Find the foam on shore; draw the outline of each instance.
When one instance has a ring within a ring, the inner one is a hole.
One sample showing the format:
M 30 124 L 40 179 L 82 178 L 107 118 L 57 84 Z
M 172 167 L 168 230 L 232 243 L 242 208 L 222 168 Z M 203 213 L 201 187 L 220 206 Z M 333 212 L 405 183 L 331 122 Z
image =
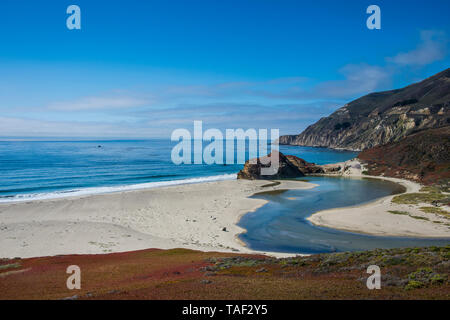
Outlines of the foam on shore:
M 6 203 L 30 201 L 41 200 L 57 199 L 61 198 L 91 195 L 111 193 L 136 190 L 151 189 L 155 188 L 179 185 L 190 184 L 219 181 L 232 180 L 237 179 L 237 174 L 226 174 L 220 175 L 203 177 L 165 181 L 161 181 L 137 184 L 116 186 L 83 188 L 81 189 L 64 190 L 45 193 L 38 193 L 22 194 L 11 196 L 6 196 L 0 197 L 0 203 Z

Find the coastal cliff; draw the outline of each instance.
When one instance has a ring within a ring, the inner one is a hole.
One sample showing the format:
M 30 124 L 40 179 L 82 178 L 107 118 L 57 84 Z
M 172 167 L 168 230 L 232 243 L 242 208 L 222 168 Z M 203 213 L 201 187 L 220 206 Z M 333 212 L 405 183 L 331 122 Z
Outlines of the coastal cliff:
M 446 127 L 426 130 L 411 135 L 397 142 L 375 147 L 362 152 L 357 156 L 365 165 L 368 174 L 373 175 L 381 175 L 412 180 L 426 184 L 432 184 L 447 185 L 450 178 L 450 126 Z
M 360 151 L 389 143 L 396 142 L 413 133 L 421 130 L 442 127 L 450 124 L 450 68 L 429 78 L 401 89 L 369 94 L 347 104 L 329 116 L 321 119 L 298 135 L 289 135 L 280 137 L 279 144 L 305 146 L 324 147 Z

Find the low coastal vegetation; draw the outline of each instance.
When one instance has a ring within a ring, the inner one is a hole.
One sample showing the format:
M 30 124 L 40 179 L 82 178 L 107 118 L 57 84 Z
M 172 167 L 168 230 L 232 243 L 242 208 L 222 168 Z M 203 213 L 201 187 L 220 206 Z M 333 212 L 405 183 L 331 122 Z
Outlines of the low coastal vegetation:
M 393 203 L 400 204 L 435 204 L 442 203 L 442 200 L 447 199 L 449 199 L 447 195 L 440 193 L 429 192 L 425 193 L 411 193 L 403 194 L 395 196 L 392 200 Z
M 421 188 L 420 192 L 397 195 L 392 199 L 392 203 L 402 205 L 402 204 L 419 206 L 420 211 L 426 214 L 431 214 L 437 216 L 446 220 L 450 219 L 450 213 L 442 206 L 448 206 L 450 200 L 450 196 L 438 186 L 428 186 Z M 400 215 L 408 215 L 413 218 L 423 220 L 429 221 L 432 216 L 429 217 L 412 215 L 406 211 L 392 210 L 388 213 Z M 432 221 L 440 224 L 445 223 L 442 221 Z M 450 225 L 447 222 L 446 225 Z
M 437 185 L 435 186 L 425 186 L 420 189 L 420 192 L 435 193 L 437 193 L 448 192 L 447 188 L 443 186 Z
M 442 206 L 448 206 L 450 199 L 448 194 L 443 189 L 436 185 L 434 186 L 428 186 L 422 187 L 418 193 L 413 193 L 397 195 L 392 199 L 392 203 L 399 205 L 406 205 L 415 207 L 425 214 L 429 214 L 429 216 L 423 216 L 411 214 L 410 212 L 403 210 L 388 210 L 389 213 L 397 215 L 404 215 L 419 220 L 430 221 L 437 224 L 441 224 L 450 227 L 450 222 L 445 223 L 450 219 L 450 213 Z M 436 220 L 436 218 L 440 218 L 440 220 Z
M 0 265 L 0 272 L 5 270 L 9 270 L 13 269 L 20 268 L 20 263 L 12 263 L 10 264 L 6 264 Z
M 429 221 L 429 218 L 425 217 L 419 216 L 410 215 L 410 217 L 415 219 Z
M 0 259 L 0 299 L 161 299 L 449 299 L 450 289 L 448 276 L 450 269 L 450 245 L 442 247 L 379 249 L 368 251 L 310 255 L 278 259 L 267 256 L 195 251 L 184 249 L 160 250 L 155 249 L 100 255 L 78 255 L 23 259 Z M 67 290 L 65 286 L 67 265 L 78 264 L 82 269 L 82 289 L 76 292 Z M 368 290 L 366 284 L 368 276 L 367 267 L 375 264 L 381 268 L 381 290 Z
M 437 207 L 421 207 L 420 210 L 426 213 L 431 213 L 443 216 L 447 218 L 450 218 L 450 214 L 448 212 L 441 208 Z
M 390 177 L 394 177 L 416 181 L 428 186 L 422 191 L 434 194 L 441 192 L 449 192 L 450 183 L 450 163 L 449 159 L 450 141 L 450 125 L 444 127 L 419 131 L 395 142 L 364 150 L 358 156 L 364 165 L 365 169 L 371 175 L 380 175 Z
M 390 212 L 388 213 L 399 215 L 409 215 L 408 212 L 405 211 L 391 210 L 387 212 Z

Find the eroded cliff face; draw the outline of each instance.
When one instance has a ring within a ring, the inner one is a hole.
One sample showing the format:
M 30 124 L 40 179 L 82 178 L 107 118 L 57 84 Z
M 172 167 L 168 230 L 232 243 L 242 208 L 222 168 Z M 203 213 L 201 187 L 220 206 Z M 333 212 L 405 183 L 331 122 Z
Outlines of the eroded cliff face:
M 397 142 L 375 147 L 362 152 L 357 156 L 365 165 L 368 174 L 373 175 L 381 175 L 406 179 L 413 180 L 426 184 L 436 184 L 448 187 L 450 179 L 450 126 L 445 127 L 425 130 L 411 135 Z
M 354 101 L 339 109 L 328 117 L 323 118 L 300 134 L 280 137 L 280 144 L 321 147 L 353 150 L 358 151 L 389 143 L 395 142 L 417 131 L 450 125 L 450 68 L 440 73 L 423 81 L 401 89 L 370 94 Z

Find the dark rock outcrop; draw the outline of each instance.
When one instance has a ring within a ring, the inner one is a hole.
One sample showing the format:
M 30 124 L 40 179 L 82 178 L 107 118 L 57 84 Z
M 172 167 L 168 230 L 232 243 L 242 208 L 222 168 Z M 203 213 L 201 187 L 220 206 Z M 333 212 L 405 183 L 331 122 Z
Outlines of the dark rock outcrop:
M 256 163 L 251 164 L 251 161 L 247 161 L 244 166 L 243 170 L 238 173 L 238 179 L 247 179 L 251 180 L 262 179 L 269 179 L 290 178 L 301 177 L 305 175 L 298 169 L 298 167 L 291 163 L 285 155 L 277 151 L 272 151 L 278 153 L 279 161 L 278 170 L 271 175 L 261 175 L 261 168 L 269 168 L 271 165 L 272 153 L 267 156 L 260 158 L 256 159 Z
M 433 184 L 448 185 L 450 178 L 450 126 L 446 127 L 426 130 L 411 135 L 397 142 L 375 147 L 362 152 L 357 156 L 367 167 L 368 174 L 373 175 L 382 175 L 394 177 L 410 179 L 426 184 Z
M 442 127 L 450 125 L 450 68 L 429 78 L 401 89 L 369 94 L 347 104 L 329 116 L 321 119 L 298 135 L 281 136 L 279 140 L 280 144 L 321 147 L 354 150 L 363 150 L 377 146 L 398 141 L 406 136 L 421 130 Z
M 293 164 L 297 167 L 298 167 L 301 172 L 305 175 L 310 174 L 315 174 L 324 173 L 324 171 L 322 167 L 317 165 L 313 163 L 310 163 L 306 161 L 305 160 L 292 155 L 287 155 L 286 158 Z
M 251 161 L 246 162 L 243 169 L 238 174 L 238 179 L 247 179 L 251 180 L 264 179 L 272 179 L 295 178 L 304 176 L 307 174 L 320 173 L 324 172 L 322 168 L 312 163 L 309 163 L 302 159 L 291 155 L 286 156 L 280 152 L 276 151 L 272 151 L 278 153 L 279 159 L 279 163 L 278 170 L 270 175 L 261 175 L 261 168 L 267 168 L 271 166 L 271 161 L 272 153 L 264 157 L 256 159 L 256 163 L 251 163 Z

